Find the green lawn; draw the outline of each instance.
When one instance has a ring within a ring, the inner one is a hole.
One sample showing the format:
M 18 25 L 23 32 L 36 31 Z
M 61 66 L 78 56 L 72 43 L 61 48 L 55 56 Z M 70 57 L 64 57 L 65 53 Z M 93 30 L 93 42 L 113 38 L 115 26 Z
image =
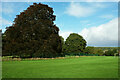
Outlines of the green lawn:
M 83 57 L 75 58 L 57 59 L 40 60 L 36 60 L 28 61 L 29 60 L 23 61 L 3 61 L 2 70 L 2 77 L 5 78 L 118 78 L 118 58 L 116 57 L 109 57 L 101 56 L 98 56 L 94 57 Z

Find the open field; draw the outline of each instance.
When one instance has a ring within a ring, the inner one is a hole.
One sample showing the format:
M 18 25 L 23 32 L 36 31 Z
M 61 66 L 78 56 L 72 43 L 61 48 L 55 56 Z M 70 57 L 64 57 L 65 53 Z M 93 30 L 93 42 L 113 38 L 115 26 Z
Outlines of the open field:
M 38 60 L 33 60 L 15 61 L 3 61 L 2 66 L 2 77 L 5 78 L 118 78 L 118 57 L 114 57 L 110 56 L 106 57 L 107 56 L 90 56 L 88 57 L 70 58 L 60 59 L 56 59 Z

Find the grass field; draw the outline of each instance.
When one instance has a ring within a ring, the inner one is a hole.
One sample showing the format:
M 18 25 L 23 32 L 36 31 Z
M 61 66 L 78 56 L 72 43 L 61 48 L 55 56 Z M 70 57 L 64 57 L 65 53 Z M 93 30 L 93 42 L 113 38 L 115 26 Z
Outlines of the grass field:
M 96 56 L 90 57 L 69 58 L 61 59 L 57 59 L 39 60 L 34 60 L 16 61 L 3 61 L 2 66 L 2 77 L 5 78 L 118 78 L 118 58 L 116 57 L 97 56 Z

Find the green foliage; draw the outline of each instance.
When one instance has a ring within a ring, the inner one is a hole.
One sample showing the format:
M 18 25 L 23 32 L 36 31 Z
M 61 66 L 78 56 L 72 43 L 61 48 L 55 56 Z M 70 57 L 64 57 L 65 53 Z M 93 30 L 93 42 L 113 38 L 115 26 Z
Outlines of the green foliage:
M 89 53 L 91 54 L 83 53 L 64 53 L 68 56 L 100 56 L 97 54 L 95 54 L 91 53 L 93 54 Z
M 94 47 L 94 53 L 99 55 L 102 56 L 118 56 L 118 47 Z
M 34 3 L 34 4 L 27 8 L 28 9 L 23 11 L 25 12 L 21 12 L 20 15 L 17 15 L 12 26 L 8 27 L 4 34 L 3 41 L 3 55 L 6 55 L 19 56 L 23 58 L 26 57 L 54 57 L 59 56 L 61 55 L 62 47 L 61 39 L 58 34 L 59 30 L 59 29 L 53 22 L 55 19 L 55 15 L 53 15 L 53 11 L 54 12 L 52 8 L 48 7 L 48 5 L 45 5 L 40 3 L 38 4 Z
M 117 49 L 119 48 L 117 47 L 95 47 L 95 49 L 100 49 L 104 51 L 105 50 Z
M 62 46 L 63 46 L 65 42 L 64 43 L 64 38 L 61 36 L 60 35 Z
M 104 54 L 102 49 L 99 49 L 94 52 L 100 56 L 103 56 Z
M 62 46 L 62 53 L 63 53 L 65 42 L 64 43 L 64 38 L 61 36 L 60 35 Z
M 84 53 L 90 54 L 94 54 L 94 47 L 89 46 L 88 45 L 85 49 Z
M 75 33 L 71 33 L 67 39 L 66 38 L 65 44 L 63 48 L 64 53 L 75 53 L 76 56 L 76 53 L 80 53 L 84 52 L 85 46 L 86 48 L 86 43 L 85 39 L 81 36 Z
M 113 49 L 111 50 L 105 51 L 104 55 L 107 56 L 118 56 L 118 54 L 117 49 Z
M 118 47 L 94 47 L 94 51 L 93 52 L 94 54 L 98 54 L 100 56 L 118 56 Z

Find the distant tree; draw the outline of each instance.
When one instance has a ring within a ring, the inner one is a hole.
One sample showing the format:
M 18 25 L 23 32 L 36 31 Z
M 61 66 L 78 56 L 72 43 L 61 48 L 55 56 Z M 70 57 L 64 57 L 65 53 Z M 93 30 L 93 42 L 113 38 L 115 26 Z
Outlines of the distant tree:
M 87 46 L 84 51 L 84 53 L 90 54 L 94 54 L 94 47 L 88 46 Z
M 112 53 L 111 50 L 107 50 L 109 51 L 105 51 L 104 55 L 107 56 L 111 56 Z
M 119 49 L 115 48 L 111 51 L 113 51 L 113 53 L 117 53 L 117 50 Z
M 102 49 L 98 49 L 98 51 L 97 49 L 95 53 L 99 55 L 99 56 L 103 56 L 104 54 Z
M 7 53 L 8 53 L 13 56 L 28 57 L 54 57 L 59 56 L 61 55 L 62 47 L 61 39 L 58 34 L 59 30 L 59 28 L 55 25 L 53 21 L 55 21 L 55 17 L 57 17 L 52 13 L 54 12 L 52 8 L 47 5 L 42 4 L 40 3 L 38 4 L 34 3 L 34 4 L 27 8 L 28 9 L 23 11 L 25 12 L 21 12 L 20 15 L 17 15 L 12 26 L 8 27 L 4 34 L 5 35 L 3 41 L 4 42 L 3 47 L 3 55 Z
M 66 39 L 64 47 L 64 52 L 67 53 L 81 53 L 85 50 L 86 44 L 86 42 L 84 38 L 80 35 L 76 33 L 71 33 L 67 39 Z
M 118 55 L 115 53 L 119 53 L 117 51 L 117 49 L 111 49 L 107 51 L 105 51 L 104 55 L 107 56 L 114 56 L 115 54 Z

